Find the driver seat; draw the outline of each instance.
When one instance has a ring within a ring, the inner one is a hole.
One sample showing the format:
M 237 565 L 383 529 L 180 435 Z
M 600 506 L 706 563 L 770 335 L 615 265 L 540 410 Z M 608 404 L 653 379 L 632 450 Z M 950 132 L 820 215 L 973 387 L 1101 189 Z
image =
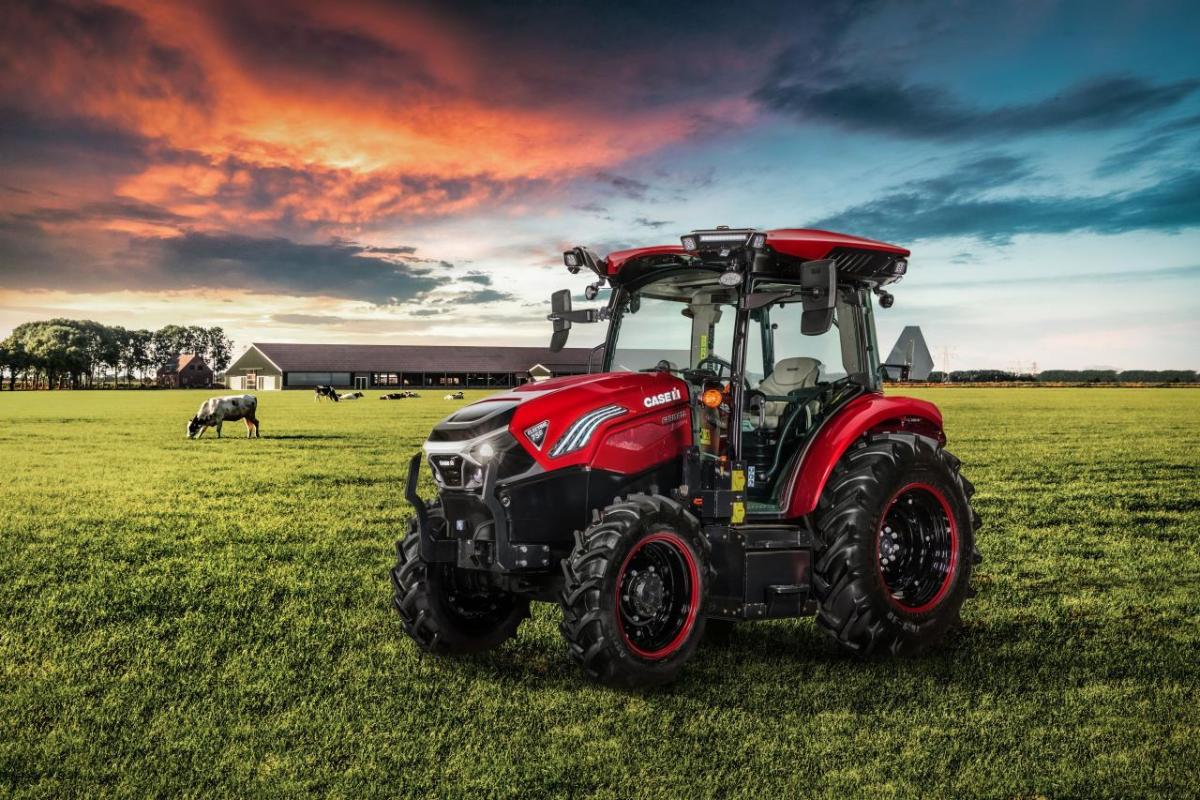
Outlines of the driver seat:
M 756 388 L 768 396 L 785 396 L 798 389 L 814 387 L 817 383 L 822 364 L 819 360 L 808 357 L 791 357 L 779 361 L 771 374 L 762 380 Z M 765 402 L 764 413 L 765 427 L 774 429 L 778 427 L 781 417 L 787 408 L 789 402 L 774 400 Z

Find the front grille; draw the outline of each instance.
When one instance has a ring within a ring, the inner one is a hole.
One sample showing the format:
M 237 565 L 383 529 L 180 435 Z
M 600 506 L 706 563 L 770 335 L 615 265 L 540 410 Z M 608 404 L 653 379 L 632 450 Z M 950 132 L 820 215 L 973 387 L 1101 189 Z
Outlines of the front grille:
M 445 454 L 432 455 L 429 460 L 432 468 L 436 472 L 441 485 L 459 487 L 463 482 L 463 459 L 461 455 Z

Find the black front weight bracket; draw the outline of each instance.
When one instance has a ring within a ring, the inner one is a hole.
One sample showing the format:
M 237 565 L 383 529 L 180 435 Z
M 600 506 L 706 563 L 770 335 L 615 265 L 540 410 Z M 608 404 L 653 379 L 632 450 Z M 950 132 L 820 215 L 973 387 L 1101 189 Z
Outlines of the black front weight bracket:
M 429 521 L 428 507 L 417 492 L 417 487 L 422 457 L 422 453 L 418 452 L 411 458 L 405 484 L 405 498 L 411 505 L 415 514 L 419 539 L 419 551 L 422 559 L 428 562 L 453 562 L 456 557 L 455 542 L 448 540 L 439 540 L 434 537 Z

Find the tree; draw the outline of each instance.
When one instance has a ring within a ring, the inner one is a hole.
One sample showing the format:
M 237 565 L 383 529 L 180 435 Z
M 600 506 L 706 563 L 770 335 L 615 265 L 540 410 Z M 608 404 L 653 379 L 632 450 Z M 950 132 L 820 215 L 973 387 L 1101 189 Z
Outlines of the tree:
M 233 342 L 225 333 L 221 327 L 217 326 L 206 329 L 206 343 L 204 355 L 206 361 L 214 373 L 223 373 L 232 360 Z
M 144 377 L 145 372 L 155 364 L 152 354 L 152 344 L 153 334 L 148 330 L 140 329 L 126 332 L 126 339 L 125 364 L 129 374 Z

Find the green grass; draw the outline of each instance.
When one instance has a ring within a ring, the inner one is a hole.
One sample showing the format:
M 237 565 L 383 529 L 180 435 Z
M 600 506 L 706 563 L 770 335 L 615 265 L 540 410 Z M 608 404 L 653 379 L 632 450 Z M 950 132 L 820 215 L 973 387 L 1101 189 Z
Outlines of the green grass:
M 1191 390 L 925 389 L 917 393 L 943 407 L 952 447 L 977 485 L 984 561 L 976 576 L 980 594 L 964 610 L 965 627 L 938 653 L 916 660 L 862 662 L 834 654 L 809 619 L 742 626 L 728 647 L 704 647 L 676 686 L 643 696 L 617 693 L 586 683 L 566 659 L 554 607 L 540 606 L 514 642 L 472 661 L 423 658 L 401 634 L 385 577 L 408 510 L 401 496 L 404 467 L 432 423 L 454 407 L 434 391 L 417 401 L 314 404 L 308 392 L 261 396 L 262 440 L 249 442 L 237 422 L 224 440 L 185 441 L 184 426 L 205 392 L 0 393 L 0 796 L 103 796 L 576 797 L 1069 797 L 1196 796 L 1200 777 L 1200 394 Z

